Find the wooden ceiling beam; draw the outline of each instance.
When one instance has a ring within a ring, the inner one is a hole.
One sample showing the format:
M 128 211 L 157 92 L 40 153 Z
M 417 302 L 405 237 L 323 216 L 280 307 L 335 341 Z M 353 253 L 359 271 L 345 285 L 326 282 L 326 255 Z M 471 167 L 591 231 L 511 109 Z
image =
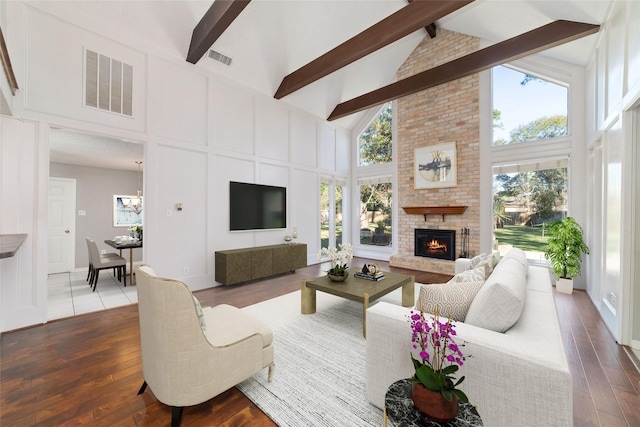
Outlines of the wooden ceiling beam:
M 435 22 L 433 22 L 424 27 L 430 37 L 432 39 L 436 37 L 436 27 Z M 414 1 L 415 0 L 406 0 L 410 3 Z
M 215 0 L 203 17 L 194 28 L 186 60 L 192 64 L 196 64 L 204 54 L 239 15 L 249 3 L 252 0 Z
M 352 114 L 423 90 L 486 70 L 495 66 L 516 60 L 598 32 L 601 26 L 562 20 L 558 20 L 551 23 L 441 65 L 337 105 L 328 118 L 329 122 Z
M 382 20 L 333 49 L 288 75 L 284 78 L 274 96 L 276 99 L 280 99 L 322 78 L 359 59 L 396 41 L 421 28 L 428 26 L 437 20 L 474 1 L 472 0 L 416 0 L 388 17 Z

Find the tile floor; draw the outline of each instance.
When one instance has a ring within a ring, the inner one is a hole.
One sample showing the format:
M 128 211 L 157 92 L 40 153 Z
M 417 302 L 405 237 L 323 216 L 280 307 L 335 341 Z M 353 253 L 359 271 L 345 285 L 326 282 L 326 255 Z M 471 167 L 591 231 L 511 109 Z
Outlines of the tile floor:
M 137 291 L 135 286 L 125 286 L 114 277 L 112 271 L 100 271 L 98 283 L 94 293 L 86 280 L 87 272 L 77 272 L 52 274 L 47 277 L 48 293 L 47 316 L 48 320 L 52 320 L 105 309 L 126 305 L 137 302 Z

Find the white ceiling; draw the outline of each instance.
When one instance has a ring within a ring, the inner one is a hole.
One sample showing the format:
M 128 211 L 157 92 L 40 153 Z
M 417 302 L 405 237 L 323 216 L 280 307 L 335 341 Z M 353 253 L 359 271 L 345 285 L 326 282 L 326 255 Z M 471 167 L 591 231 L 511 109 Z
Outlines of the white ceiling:
M 223 77 L 271 97 L 285 76 L 406 5 L 408 0 L 253 0 L 214 44 L 213 49 L 234 59 L 230 68 L 206 58 L 201 59 L 195 66 L 203 70 Z M 185 58 L 194 27 L 211 5 L 212 1 L 54 1 L 32 2 L 38 7 L 91 30 L 144 51 L 160 52 L 164 55 L 181 59 Z M 493 44 L 559 19 L 598 24 L 604 23 L 613 0 L 477 0 L 435 23 L 439 27 L 475 36 Z M 396 71 L 426 34 L 424 28 L 280 100 L 319 117 L 327 117 L 337 104 L 381 87 L 394 81 Z M 543 52 L 548 56 L 575 64 L 586 65 L 597 40 L 597 34 Z M 336 121 L 336 125 L 351 128 L 359 121 L 363 112 Z
M 143 160 L 143 144 L 135 143 L 104 136 L 65 129 L 51 129 L 49 138 L 50 144 L 50 162 L 111 169 L 126 170 L 138 170 L 138 165 L 134 162 Z M 145 169 L 142 164 L 141 170 Z

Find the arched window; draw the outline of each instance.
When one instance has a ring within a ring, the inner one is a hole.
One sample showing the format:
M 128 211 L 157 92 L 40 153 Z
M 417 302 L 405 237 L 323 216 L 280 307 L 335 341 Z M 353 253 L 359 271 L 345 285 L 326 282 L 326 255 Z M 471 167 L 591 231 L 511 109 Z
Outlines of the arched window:
M 370 248 L 376 246 L 383 250 L 389 251 L 392 247 L 393 237 L 393 219 L 392 210 L 393 193 L 392 189 L 393 163 L 393 123 L 392 119 L 393 105 L 391 101 L 383 106 L 377 115 L 358 137 L 358 167 L 356 171 L 357 190 L 359 201 L 359 244 Z
M 360 135 L 358 139 L 359 148 L 358 163 L 359 166 L 365 166 L 390 163 L 392 160 L 392 103 L 388 102 L 382 109 L 378 115 L 364 131 Z

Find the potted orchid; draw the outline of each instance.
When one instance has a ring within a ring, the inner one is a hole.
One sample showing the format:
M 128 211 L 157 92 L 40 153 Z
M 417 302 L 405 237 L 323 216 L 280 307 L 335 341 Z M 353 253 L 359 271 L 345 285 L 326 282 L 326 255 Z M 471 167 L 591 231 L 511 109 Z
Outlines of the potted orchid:
M 415 371 L 415 376 L 409 380 L 413 382 L 412 393 L 412 398 L 417 409 L 426 416 L 438 422 L 445 422 L 454 419 L 458 411 L 458 401 L 467 403 L 468 399 L 465 393 L 457 387 L 464 381 L 464 376 L 456 381 L 454 375 L 463 364 L 465 360 L 460 347 L 454 340 L 456 332 L 450 318 L 444 323 L 440 321 L 437 308 L 430 322 L 426 320 L 423 311 L 411 311 L 410 315 L 413 349 L 418 351 L 418 359 L 412 352 L 411 357 Z
M 334 247 L 328 248 L 321 248 L 318 254 L 318 259 L 321 260 L 324 256 L 328 256 L 332 264 L 332 268 L 326 272 L 331 280 L 338 281 L 344 281 L 348 276 L 348 264 L 353 258 L 353 249 L 350 243 L 339 244 L 339 250 Z

